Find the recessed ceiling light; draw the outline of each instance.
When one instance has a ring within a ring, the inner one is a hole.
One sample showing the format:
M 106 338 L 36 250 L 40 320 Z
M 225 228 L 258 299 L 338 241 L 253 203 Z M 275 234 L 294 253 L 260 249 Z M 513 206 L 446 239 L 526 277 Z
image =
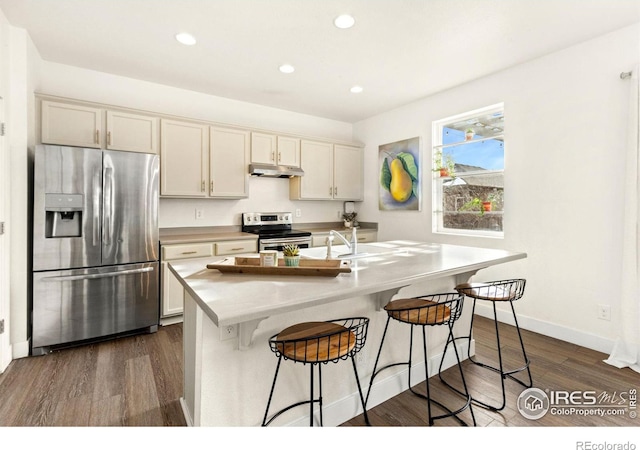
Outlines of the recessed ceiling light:
M 351 93 L 359 93 L 363 92 L 363 88 L 360 86 L 353 86 L 350 90 Z
M 343 14 L 335 18 L 334 23 L 335 26 L 342 29 L 346 29 L 350 28 L 355 24 L 355 20 L 352 16 L 347 14 Z
M 295 69 L 292 65 L 288 64 L 284 64 L 280 66 L 279 69 L 282 73 L 292 73 L 296 70 Z
M 185 45 L 195 45 L 196 41 L 195 37 L 187 33 L 177 33 L 175 37 L 177 41 Z

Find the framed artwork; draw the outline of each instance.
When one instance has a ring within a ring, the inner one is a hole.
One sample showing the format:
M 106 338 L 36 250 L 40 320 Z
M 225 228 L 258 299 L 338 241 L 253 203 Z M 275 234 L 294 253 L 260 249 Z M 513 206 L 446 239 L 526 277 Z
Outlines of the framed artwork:
M 420 138 L 416 137 L 379 146 L 379 210 L 393 210 L 420 211 L 421 203 L 420 175 L 421 171 L 420 160 Z

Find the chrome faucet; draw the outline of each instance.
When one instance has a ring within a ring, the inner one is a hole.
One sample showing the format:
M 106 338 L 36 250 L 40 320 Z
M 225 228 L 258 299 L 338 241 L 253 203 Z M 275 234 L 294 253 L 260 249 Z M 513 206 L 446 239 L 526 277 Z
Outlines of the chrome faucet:
M 334 230 L 331 230 L 326 240 L 327 250 L 327 259 L 331 259 L 332 248 L 332 244 L 334 236 L 336 236 L 350 249 L 349 253 L 339 256 L 353 255 L 357 254 L 357 241 L 356 228 L 352 228 L 351 240 L 349 241 L 340 233 Z

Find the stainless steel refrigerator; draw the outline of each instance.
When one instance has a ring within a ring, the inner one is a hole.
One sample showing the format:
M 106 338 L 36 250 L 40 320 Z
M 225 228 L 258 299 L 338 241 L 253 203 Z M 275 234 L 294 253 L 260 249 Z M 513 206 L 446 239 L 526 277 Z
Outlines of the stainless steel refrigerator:
M 140 331 L 155 332 L 159 322 L 159 256 L 158 207 L 159 166 L 158 155 L 84 148 L 40 145 L 35 149 L 31 323 L 31 355 L 41 355 L 54 348 L 117 335 Z

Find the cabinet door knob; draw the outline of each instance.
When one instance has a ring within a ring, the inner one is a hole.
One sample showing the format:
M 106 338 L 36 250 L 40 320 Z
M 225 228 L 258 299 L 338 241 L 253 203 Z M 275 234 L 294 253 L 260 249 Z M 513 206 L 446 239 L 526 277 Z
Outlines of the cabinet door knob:
M 111 145 L 111 132 L 109 132 L 111 131 L 107 132 L 107 145 Z
M 213 193 L 214 191 L 214 183 L 213 179 L 210 183 L 210 192 Z
M 273 150 L 271 153 L 271 160 L 274 161 L 275 161 L 275 153 Z

